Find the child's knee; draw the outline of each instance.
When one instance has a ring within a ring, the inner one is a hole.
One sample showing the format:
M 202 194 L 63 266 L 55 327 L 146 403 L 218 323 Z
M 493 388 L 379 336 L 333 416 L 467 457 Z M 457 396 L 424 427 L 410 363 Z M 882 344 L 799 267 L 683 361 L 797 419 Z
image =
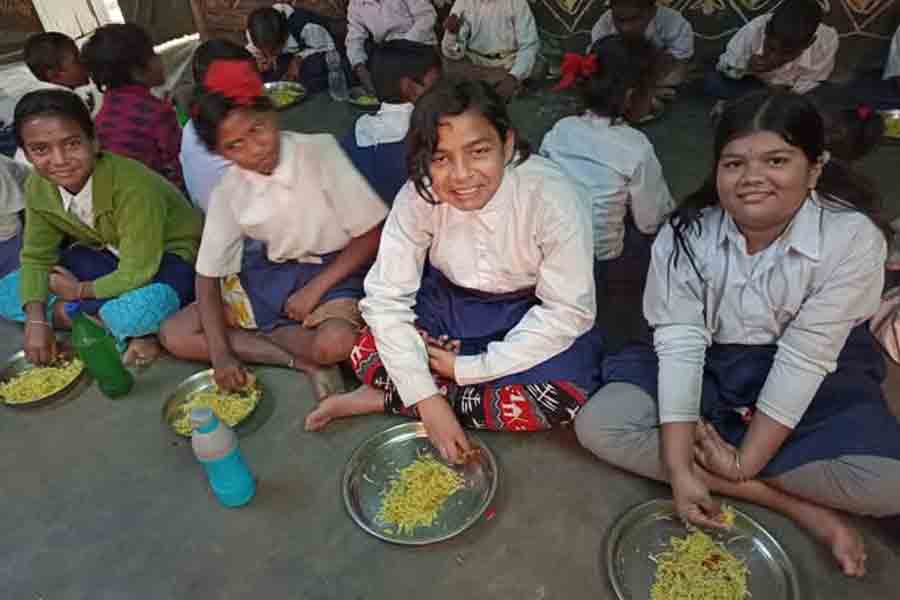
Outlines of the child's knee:
M 177 315 L 167 319 L 161 324 L 158 335 L 160 343 L 166 351 L 174 356 L 179 357 L 181 348 L 183 333 L 179 332 Z
M 358 331 L 351 324 L 340 321 L 330 321 L 322 324 L 317 329 L 313 344 L 313 356 L 316 363 L 323 365 L 332 365 L 349 358 L 358 337 Z
M 648 400 L 650 404 L 654 404 L 653 400 L 640 388 L 630 383 L 614 382 L 603 387 L 594 394 L 576 416 L 574 427 L 580 444 L 604 461 L 616 464 L 623 450 L 627 451 L 627 436 L 642 428 L 652 426 L 648 421 L 654 417 L 645 415 L 646 411 L 642 405 Z

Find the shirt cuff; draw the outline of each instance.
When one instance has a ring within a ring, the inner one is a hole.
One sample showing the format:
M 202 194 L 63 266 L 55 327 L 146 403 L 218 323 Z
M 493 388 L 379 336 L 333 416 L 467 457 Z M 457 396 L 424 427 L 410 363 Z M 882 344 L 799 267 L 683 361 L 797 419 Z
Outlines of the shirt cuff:
M 458 385 L 473 385 L 487 381 L 493 378 L 488 373 L 486 362 L 486 353 L 473 355 L 456 357 L 454 369 L 454 378 Z
M 756 406 L 758 410 L 788 428 L 794 429 L 800 421 L 814 398 L 826 375 L 808 370 L 775 358 L 762 390 L 759 395 Z
M 413 374 L 395 378 L 391 377 L 392 381 L 396 387 L 404 406 L 411 407 L 421 401 L 441 393 L 430 374 L 426 375 Z

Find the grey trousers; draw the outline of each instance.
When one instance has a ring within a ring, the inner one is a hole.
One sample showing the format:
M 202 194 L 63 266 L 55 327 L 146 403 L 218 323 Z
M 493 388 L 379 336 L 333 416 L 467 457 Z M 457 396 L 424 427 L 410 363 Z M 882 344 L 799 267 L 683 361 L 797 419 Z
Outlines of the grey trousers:
M 632 384 L 617 382 L 602 387 L 580 411 L 575 422 L 575 430 L 581 444 L 602 460 L 625 470 L 659 481 L 668 481 L 661 455 L 660 432 L 657 401 L 640 388 Z M 813 503 L 856 514 L 881 517 L 900 514 L 900 460 L 876 456 L 852 455 L 808 463 L 769 480 L 776 488 Z

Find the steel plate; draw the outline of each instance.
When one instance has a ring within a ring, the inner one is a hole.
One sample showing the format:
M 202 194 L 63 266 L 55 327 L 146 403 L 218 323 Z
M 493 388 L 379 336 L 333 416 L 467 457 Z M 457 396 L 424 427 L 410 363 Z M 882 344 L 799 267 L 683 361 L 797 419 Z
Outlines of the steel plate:
M 657 566 L 649 557 L 668 549 L 670 537 L 687 535 L 688 530 L 675 513 L 673 501 L 657 499 L 634 507 L 619 518 L 607 537 L 605 563 L 611 584 L 619 600 L 649 600 Z M 788 555 L 774 537 L 757 522 L 742 512 L 735 510 L 736 517 L 734 527 L 729 531 L 706 531 L 715 539 L 723 543 L 735 556 L 744 561 L 749 569 L 748 586 L 752 599 L 779 600 L 799 600 L 801 596 L 798 574 Z
M 89 386 L 91 381 L 87 370 L 85 367 L 78 377 L 60 391 L 40 399 L 25 403 L 8 403 L 0 396 L 0 403 L 9 408 L 19 410 L 27 410 L 48 407 L 65 403 L 76 398 Z M 8 358 L 0 372 L 0 381 L 6 382 L 13 377 L 34 367 L 26 358 L 23 350 Z
M 280 81 L 276 82 L 264 83 L 264 89 L 272 100 L 276 110 L 285 110 L 298 104 L 304 100 L 307 96 L 306 89 L 299 83 L 287 81 Z M 272 98 L 272 93 L 280 90 L 290 90 L 299 93 L 296 99 L 289 103 L 281 105 L 276 104 L 274 98 Z
M 187 402 L 190 394 L 196 391 L 208 391 L 214 389 L 213 369 L 209 369 L 190 376 L 181 382 L 164 403 L 162 411 L 162 421 L 174 435 L 182 439 L 187 436 L 177 433 L 174 428 L 173 423 L 180 415 L 180 406 Z M 259 429 L 262 425 L 274 411 L 274 402 L 270 394 L 266 393 L 264 386 L 257 374 L 257 384 L 261 392 L 261 397 L 255 408 L 245 418 L 232 428 L 239 437 L 243 437 Z
M 346 466 L 342 485 L 344 504 L 352 519 L 365 531 L 376 537 L 389 542 L 406 545 L 424 545 L 444 541 L 461 533 L 476 523 L 490 505 L 496 491 L 498 480 L 498 469 L 495 457 L 488 447 L 470 435 L 470 443 L 481 450 L 467 464 L 460 466 L 448 465 L 463 476 L 466 486 L 449 498 L 433 526 L 417 528 L 412 534 L 391 533 L 390 528 L 378 522 L 376 516 L 381 506 L 383 492 L 398 470 L 412 463 L 421 452 L 429 452 L 440 461 L 440 454 L 430 443 L 423 425 L 419 422 L 410 422 L 392 427 L 371 437 L 356 449 Z

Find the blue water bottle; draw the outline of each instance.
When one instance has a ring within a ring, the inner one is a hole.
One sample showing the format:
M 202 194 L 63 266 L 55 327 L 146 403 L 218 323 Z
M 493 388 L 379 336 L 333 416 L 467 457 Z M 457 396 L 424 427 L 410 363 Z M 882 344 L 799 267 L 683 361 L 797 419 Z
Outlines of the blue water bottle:
M 199 407 L 191 409 L 190 418 L 194 428 L 192 435 L 192 447 L 197 458 L 204 467 L 212 490 L 220 503 L 227 507 L 238 507 L 248 503 L 255 494 L 256 486 L 253 476 L 242 456 L 235 433 L 225 424 L 220 421 L 209 407 Z

